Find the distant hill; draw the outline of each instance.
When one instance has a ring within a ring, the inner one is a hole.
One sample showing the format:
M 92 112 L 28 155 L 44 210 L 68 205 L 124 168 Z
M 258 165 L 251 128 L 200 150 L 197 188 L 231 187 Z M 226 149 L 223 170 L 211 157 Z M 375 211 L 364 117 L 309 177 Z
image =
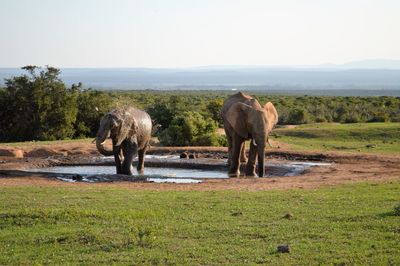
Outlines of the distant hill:
M 343 68 L 370 69 L 400 69 L 400 60 L 386 60 L 376 59 L 374 60 L 369 60 L 355 61 L 347 63 L 339 66 Z
M 123 90 L 134 89 L 231 89 L 254 90 L 369 90 L 395 90 L 400 92 L 400 61 L 392 60 L 367 60 L 338 65 L 324 65 L 312 67 L 307 66 L 287 67 L 233 66 L 216 66 L 173 69 L 137 68 L 63 68 L 61 78 L 68 84 L 82 82 L 85 87 L 91 87 L 101 89 L 119 89 Z M 23 73 L 20 69 L 12 68 L 0 68 L 0 86 L 4 85 L 4 79 Z

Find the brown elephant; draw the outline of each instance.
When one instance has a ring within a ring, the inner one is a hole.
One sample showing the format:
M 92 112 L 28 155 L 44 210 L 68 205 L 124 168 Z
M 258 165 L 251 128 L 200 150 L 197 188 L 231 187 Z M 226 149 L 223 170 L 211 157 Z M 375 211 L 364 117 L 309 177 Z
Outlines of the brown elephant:
M 152 126 L 152 121 L 149 115 L 145 111 L 132 107 L 124 107 L 126 108 L 115 109 L 108 113 L 101 119 L 99 129 L 95 140 L 98 151 L 105 156 L 114 156 L 117 174 L 121 174 L 132 175 L 132 160 L 138 155 L 138 160 L 137 171 L 142 174 L 144 170 L 144 156 L 149 146 L 149 142 L 151 138 Z M 105 141 L 109 136 L 112 140 L 113 150 L 107 150 L 104 145 Z
M 246 160 L 245 153 L 245 141 L 251 139 L 249 156 L 246 167 L 246 176 L 256 176 L 255 170 L 256 156 L 258 159 L 258 176 L 263 178 L 264 174 L 265 147 L 268 140 L 268 136 L 278 121 L 278 115 L 274 105 L 270 102 L 266 103 L 263 108 L 257 100 L 239 91 L 225 100 L 221 112 L 224 123 L 224 127 L 228 143 L 228 156 L 229 176 L 234 176 L 236 177 L 240 175 L 240 162 Z

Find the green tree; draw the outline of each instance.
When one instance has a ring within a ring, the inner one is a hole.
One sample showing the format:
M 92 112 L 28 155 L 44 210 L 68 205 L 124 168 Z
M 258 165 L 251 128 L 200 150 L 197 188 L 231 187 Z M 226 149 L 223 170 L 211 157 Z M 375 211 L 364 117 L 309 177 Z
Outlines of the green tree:
M 6 79 L 6 86 L 1 93 L 1 103 L 4 104 L 0 114 L 1 126 L 1 140 L 6 141 L 45 140 L 71 138 L 74 133 L 74 124 L 77 112 L 76 101 L 80 86 L 74 85 L 68 89 L 59 77 L 60 72 L 58 69 L 48 66 L 44 69 L 34 66 L 26 66 L 22 68 L 29 74 Z
M 303 109 L 296 108 L 291 110 L 288 116 L 287 121 L 290 124 L 304 124 L 308 122 L 309 120 L 309 116 L 307 111 Z
M 94 137 L 96 134 L 99 126 L 99 122 L 104 115 L 112 109 L 113 103 L 112 99 L 107 93 L 99 91 L 88 89 L 80 93 L 77 102 L 78 111 L 75 126 L 75 137 Z
M 224 100 L 222 99 L 214 99 L 216 100 L 212 100 L 207 104 L 206 109 L 208 113 L 213 120 L 217 122 L 219 127 L 223 127 L 223 120 L 221 115 L 221 111 L 223 104 Z
M 160 141 L 163 145 L 172 146 L 179 146 L 202 145 L 210 145 L 209 143 L 213 142 L 212 138 L 214 138 L 215 131 L 217 127 L 216 122 L 209 118 L 204 118 L 201 114 L 197 112 L 188 111 L 174 117 L 169 127 L 160 133 Z M 208 142 L 206 138 L 210 139 Z

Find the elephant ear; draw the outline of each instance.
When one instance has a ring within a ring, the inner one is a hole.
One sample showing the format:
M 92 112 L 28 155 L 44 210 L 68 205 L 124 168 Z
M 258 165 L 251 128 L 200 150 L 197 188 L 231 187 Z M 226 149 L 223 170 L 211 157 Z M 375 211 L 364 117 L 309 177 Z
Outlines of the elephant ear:
M 126 111 L 124 115 L 123 113 L 123 117 L 120 121 L 120 128 L 119 133 L 116 139 L 116 144 L 114 145 L 119 146 L 126 139 L 130 139 L 134 136 L 136 135 L 138 128 L 137 122 L 132 115 L 131 115 L 127 112 Z
M 227 113 L 227 120 L 234 130 L 240 137 L 244 138 L 248 138 L 247 119 L 248 113 L 252 107 L 248 105 L 239 102 L 234 104 L 229 108 L 229 109 Z
M 278 114 L 274 106 L 271 102 L 267 102 L 264 107 L 264 111 L 265 110 L 267 114 L 268 126 L 268 130 L 269 132 L 272 131 L 273 127 L 277 124 L 278 120 Z

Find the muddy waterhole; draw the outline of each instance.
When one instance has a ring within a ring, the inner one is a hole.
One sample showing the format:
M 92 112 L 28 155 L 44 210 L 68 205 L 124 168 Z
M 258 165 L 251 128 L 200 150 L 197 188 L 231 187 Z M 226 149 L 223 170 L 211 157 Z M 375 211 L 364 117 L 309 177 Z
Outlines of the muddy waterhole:
M 111 165 L 77 165 L 59 166 L 43 168 L 29 169 L 30 171 L 46 173 L 50 173 L 60 180 L 68 182 L 99 182 L 122 181 L 142 181 L 162 183 L 199 183 L 207 179 L 228 179 L 227 170 L 224 162 L 217 164 L 210 165 L 210 167 L 204 167 L 198 170 L 195 163 L 192 168 L 189 164 L 182 168 L 182 164 L 174 167 L 174 163 L 181 161 L 179 158 L 170 156 L 149 156 L 148 159 L 150 166 L 146 166 L 143 174 L 139 174 L 134 171 L 134 175 L 130 177 L 126 176 L 122 177 L 115 174 L 115 166 Z M 329 166 L 331 163 L 297 161 L 289 162 L 282 162 L 266 163 L 266 178 L 271 177 L 276 177 L 295 176 L 300 175 L 306 171 L 311 167 Z M 152 167 L 154 160 L 158 162 L 164 162 L 165 166 L 158 164 L 158 167 Z M 112 162 L 112 158 L 105 159 L 106 161 Z

